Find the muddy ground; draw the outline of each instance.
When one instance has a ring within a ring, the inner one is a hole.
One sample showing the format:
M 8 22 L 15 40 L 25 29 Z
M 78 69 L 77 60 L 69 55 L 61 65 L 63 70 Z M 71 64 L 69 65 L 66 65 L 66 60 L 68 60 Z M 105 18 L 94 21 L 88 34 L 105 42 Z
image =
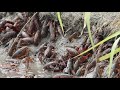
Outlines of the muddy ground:
M 72 78 L 105 78 L 107 77 L 106 73 L 106 69 L 108 65 L 109 61 L 107 60 L 100 62 L 96 62 L 100 56 L 107 54 L 110 50 L 109 48 L 110 48 L 114 40 L 113 39 L 102 45 L 96 48 L 94 52 L 90 52 L 92 55 L 89 57 L 87 57 L 85 62 L 80 63 L 80 64 L 77 70 L 80 69 L 80 71 L 66 73 L 65 71 L 66 65 L 62 71 L 57 72 L 46 70 L 43 69 L 44 65 L 39 61 L 38 54 L 36 56 L 35 54 L 39 47 L 45 42 L 49 42 L 50 40 L 50 35 L 47 36 L 41 40 L 38 46 L 30 45 L 28 46 L 32 52 L 31 57 L 34 59 L 32 63 L 29 64 L 29 69 L 27 68 L 26 70 L 26 64 L 18 62 L 21 61 L 16 59 L 16 61 L 14 61 L 20 64 L 16 67 L 14 68 L 9 67 L 10 62 L 8 62 L 11 58 L 12 60 L 11 56 L 8 55 L 8 48 L 10 47 L 5 47 L 5 45 L 1 45 L 0 48 L 0 78 L 22 78 L 31 77 L 29 76 L 36 78 L 50 78 L 54 77 L 54 75 L 58 74 L 65 74 L 67 78 L 71 77 Z M 83 18 L 84 13 L 82 12 L 62 12 L 62 18 L 65 32 L 65 36 L 63 38 L 60 34 L 56 37 L 56 41 L 54 43 L 55 51 L 57 54 L 56 59 L 58 59 L 62 57 L 60 56 L 64 56 L 68 53 L 67 48 L 71 47 L 70 48 L 87 46 L 87 48 L 91 47 L 90 40 L 89 42 L 87 30 L 85 27 L 84 33 L 79 33 L 82 34 L 77 37 L 72 37 L 72 40 L 69 40 L 69 37 L 75 32 L 82 32 L 83 25 L 84 21 L 84 16 Z M 118 12 L 92 12 L 91 15 L 91 27 L 94 43 L 97 43 L 102 40 L 110 34 L 111 34 L 119 30 L 120 26 L 120 13 Z M 19 15 L 19 12 L 13 13 L 5 12 L 1 12 L 0 15 L 0 22 L 2 22 L 2 20 L 10 20 L 12 21 L 15 17 Z M 39 18 L 46 15 L 51 16 L 57 21 L 56 13 L 54 12 L 39 12 Z M 115 77 L 119 78 L 119 73 L 114 67 L 113 70 L 111 77 L 114 78 Z M 118 54 L 114 57 L 116 58 L 120 55 Z M 63 75 L 63 76 L 61 75 L 61 77 L 66 77 Z M 108 51 L 104 51 L 108 49 L 109 49 Z M 106 45 L 106 47 L 102 47 Z M 67 63 L 68 65 L 68 61 L 69 61 L 68 59 Z M 75 64 L 75 62 L 72 63 Z M 119 67 L 116 68 L 119 69 Z M 86 39 L 86 43 L 85 41 Z

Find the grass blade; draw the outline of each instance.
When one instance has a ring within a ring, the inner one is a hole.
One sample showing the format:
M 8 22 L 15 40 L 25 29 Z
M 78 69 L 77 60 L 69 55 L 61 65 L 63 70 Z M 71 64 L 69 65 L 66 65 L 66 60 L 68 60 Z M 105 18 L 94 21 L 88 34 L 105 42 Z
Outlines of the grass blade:
M 84 15 L 84 23 L 83 30 L 86 26 L 86 17 Z
M 95 45 L 92 47 L 83 52 L 78 55 L 72 58 L 74 58 L 78 57 L 88 52 L 98 46 L 111 39 L 119 35 L 120 35 L 120 31 L 118 30 L 119 31 L 109 36 Z
M 87 27 L 89 35 L 90 40 L 93 48 L 94 45 L 94 42 L 93 41 L 91 32 L 90 27 L 90 14 L 92 13 L 88 12 L 85 12 L 84 20 L 85 18 L 84 28 L 87 24 Z M 85 23 L 86 23 L 86 24 L 85 25 Z
M 64 35 L 64 33 L 63 25 L 61 17 L 60 12 L 57 12 L 57 15 L 61 28 Z
M 99 58 L 98 60 L 101 61 L 105 60 L 110 58 L 110 53 L 107 54 Z M 114 55 L 118 53 L 119 51 L 120 53 L 120 48 L 117 48 L 114 53 Z
M 114 55 L 115 50 L 120 39 L 120 37 L 117 39 L 116 40 L 113 45 L 111 50 L 110 57 L 110 61 L 108 71 L 108 78 L 109 78 L 111 73 L 112 63 Z

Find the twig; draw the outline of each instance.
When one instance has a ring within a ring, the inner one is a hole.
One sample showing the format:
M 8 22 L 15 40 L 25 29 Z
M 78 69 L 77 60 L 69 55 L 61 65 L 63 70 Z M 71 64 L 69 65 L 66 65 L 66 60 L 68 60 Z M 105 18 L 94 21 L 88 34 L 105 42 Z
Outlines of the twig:
M 13 46 L 16 41 L 17 41 L 19 36 L 26 26 L 32 19 L 38 12 L 34 13 L 34 14 L 27 22 L 20 31 L 16 38 L 15 39 L 8 52 L 9 54 L 9 52 Z

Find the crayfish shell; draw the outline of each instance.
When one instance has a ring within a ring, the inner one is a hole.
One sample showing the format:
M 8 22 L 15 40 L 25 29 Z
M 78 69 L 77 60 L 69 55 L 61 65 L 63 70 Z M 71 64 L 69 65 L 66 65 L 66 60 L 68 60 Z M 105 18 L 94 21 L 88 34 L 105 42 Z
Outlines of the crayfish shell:
M 81 61 L 77 60 L 74 64 L 73 66 L 75 71 L 76 72 L 79 68 L 79 64 L 80 66 L 79 62 Z
M 36 46 L 40 43 L 41 37 L 41 31 L 39 30 L 38 29 L 34 37 L 34 43 Z
M 68 37 L 68 41 L 69 39 L 70 43 L 73 39 L 78 37 L 80 33 L 78 32 L 74 32 L 73 34 Z
M 42 38 L 43 38 L 47 37 L 48 33 L 49 26 L 47 25 L 47 21 L 45 20 L 43 24 L 41 34 Z
M 2 38 L 1 41 L 3 43 L 5 43 L 12 38 L 13 38 L 17 35 L 16 32 L 12 31 L 8 31 L 10 32 L 5 33 Z
M 28 45 L 33 44 L 33 38 L 31 37 L 28 37 L 20 39 L 17 45 L 17 47 L 25 46 Z
M 44 65 L 43 69 L 48 71 L 59 72 L 61 71 L 59 65 L 59 63 L 55 61 L 52 61 Z
M 44 55 L 45 58 L 49 58 L 51 56 L 51 52 L 54 47 L 52 45 L 48 45 L 47 49 L 45 50 Z
M 25 38 L 30 36 L 24 31 L 22 31 L 20 35 L 20 37 Z
M 52 22 L 51 21 L 49 29 L 50 33 L 50 41 L 55 41 L 55 29 Z
M 77 55 L 78 54 L 77 50 L 76 50 L 73 48 L 67 47 L 67 49 L 66 49 L 68 53 L 69 53 L 73 56 Z
M 13 45 L 11 44 L 13 43 L 11 43 L 9 47 L 10 49 L 8 51 L 8 55 L 11 56 L 13 55 L 16 50 L 16 47 L 18 43 L 16 40 L 15 43 L 13 40 L 12 42 L 14 42 Z M 17 40 L 19 40 L 18 38 Z
M 25 46 L 21 48 L 16 51 L 12 56 L 12 58 L 22 59 L 29 55 L 29 53 L 30 49 L 26 46 Z

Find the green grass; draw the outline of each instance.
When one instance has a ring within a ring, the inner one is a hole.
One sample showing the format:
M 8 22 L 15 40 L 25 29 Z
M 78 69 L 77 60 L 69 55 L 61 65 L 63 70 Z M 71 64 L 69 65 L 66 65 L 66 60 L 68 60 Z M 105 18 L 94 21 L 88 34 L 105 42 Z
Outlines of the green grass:
M 84 14 L 84 24 L 83 29 L 85 29 L 86 25 L 86 16 Z
M 107 37 L 103 40 L 98 43 L 92 47 L 83 52 L 78 55 L 72 58 L 75 58 L 80 56 L 88 52 L 98 46 L 104 43 L 105 42 L 106 42 L 111 39 L 119 35 L 120 35 L 120 31 L 118 30 L 119 31 Z
M 92 47 L 94 46 L 94 41 L 93 43 L 92 35 L 90 27 L 90 17 L 91 13 L 89 12 L 85 12 L 84 19 L 84 27 L 83 28 L 87 27 L 86 26 L 87 24 L 87 26 L 89 37 Z
M 110 60 L 108 72 L 108 78 L 110 78 L 111 71 L 113 59 L 114 57 L 115 50 L 120 39 L 120 36 L 118 39 L 117 38 L 113 44 L 112 49 L 111 47 Z
M 105 55 L 100 57 L 98 60 L 101 61 L 105 60 L 110 58 L 110 53 L 109 53 Z M 120 48 L 117 48 L 114 53 L 114 54 L 118 54 L 116 53 L 120 52 Z
M 94 51 L 94 48 L 104 43 L 105 42 L 106 42 L 111 39 L 119 35 L 120 35 L 120 31 L 117 32 L 109 36 L 95 45 L 94 44 L 92 37 L 92 35 L 90 27 L 90 17 L 91 13 L 89 12 L 85 12 L 84 19 L 84 24 L 83 29 L 87 26 L 89 37 L 92 47 L 83 52 L 78 55 L 72 58 L 74 58 L 78 57 L 88 52 L 93 49 Z M 112 64 L 114 56 L 116 53 L 120 52 L 120 48 L 118 48 L 116 49 L 118 43 L 120 39 L 120 37 L 117 39 L 116 39 L 111 49 L 111 52 L 99 58 L 99 61 L 102 61 L 107 59 L 110 58 L 110 62 L 108 66 L 108 79 L 110 77 Z M 64 34 L 63 24 L 62 21 L 61 17 L 60 12 L 57 12 L 57 16 L 62 30 L 63 34 Z
M 61 28 L 64 35 L 64 33 L 63 25 L 60 12 L 57 12 L 57 15 Z
M 72 58 L 74 58 L 78 57 L 88 52 L 93 49 L 94 51 L 94 48 L 104 43 L 105 42 L 106 42 L 111 39 L 119 35 L 120 35 L 120 31 L 117 32 L 109 36 L 95 45 L 94 44 L 92 37 L 90 26 L 90 14 L 92 13 L 88 12 L 85 12 L 84 19 L 84 25 L 83 29 L 87 26 L 88 31 L 89 35 L 89 37 L 92 47 L 83 52 L 78 55 Z M 108 68 L 108 79 L 110 77 L 112 64 L 114 55 L 119 52 L 120 52 L 120 48 L 118 48 L 116 49 L 118 43 L 120 39 L 120 37 L 117 39 L 116 39 L 111 49 L 111 52 L 99 58 L 99 61 L 105 60 L 109 58 L 110 58 L 110 62 Z M 63 34 L 64 32 L 64 31 L 61 17 L 60 12 L 57 12 L 57 16 L 61 27 Z

